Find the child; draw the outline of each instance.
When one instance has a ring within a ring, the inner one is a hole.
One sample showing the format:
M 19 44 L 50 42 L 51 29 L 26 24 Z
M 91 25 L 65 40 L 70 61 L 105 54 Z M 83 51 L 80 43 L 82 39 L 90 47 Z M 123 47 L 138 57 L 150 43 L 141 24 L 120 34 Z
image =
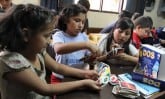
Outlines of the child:
M 75 66 L 75 64 L 84 64 L 80 59 L 84 57 L 87 53 L 88 50 L 90 50 L 92 54 L 96 54 L 94 56 L 98 54 L 99 54 L 99 52 L 98 47 L 93 44 L 88 42 L 88 38 L 86 34 L 81 32 L 84 26 L 84 23 L 86 19 L 86 9 L 82 6 L 73 4 L 63 9 L 61 13 L 60 14 L 57 27 L 58 27 L 59 31 L 56 32 L 52 37 L 53 37 L 53 41 L 54 49 L 56 53 L 56 57 L 55 58 L 57 62 L 68 65 L 73 66 Z M 64 76 L 53 73 L 51 80 L 52 83 L 56 82 L 60 82 L 60 80 Z M 56 79 L 56 78 L 60 78 L 60 79 Z
M 120 19 L 116 22 L 114 27 L 110 33 L 106 36 L 102 38 L 98 44 L 99 48 L 100 48 L 103 55 L 103 56 L 97 58 L 97 60 L 101 61 L 105 61 L 111 64 L 120 65 L 122 64 L 123 65 L 136 64 L 138 61 L 138 52 L 136 48 L 131 44 L 130 43 L 132 35 L 133 29 L 134 26 L 132 21 L 131 20 L 131 19 L 125 17 Z M 113 50 L 113 48 L 123 48 L 124 50 L 125 51 L 121 53 L 117 53 L 113 55 L 109 55 L 108 52 Z
M 146 16 L 147 19 L 148 17 L 148 24 L 150 21 L 151 28 L 149 36 L 145 37 L 146 38 L 141 39 L 142 44 L 149 44 L 154 46 L 157 45 L 162 44 L 160 45 L 165 44 L 165 40 L 164 40 L 160 38 L 158 38 L 156 31 L 156 30 L 153 26 L 153 21 L 151 17 L 150 16 Z
M 116 22 L 116 21 L 112 23 L 111 23 L 100 31 L 100 33 L 110 33 L 112 30 Z M 124 10 L 120 12 L 118 18 L 119 19 L 125 17 L 131 18 L 132 17 L 132 13 L 126 10 Z
M 79 0 L 78 3 L 79 4 L 85 7 L 87 11 L 88 12 L 90 8 L 90 4 L 89 0 Z M 89 25 L 88 18 L 86 18 L 83 29 L 82 30 L 83 33 L 84 31 L 86 34 L 89 27 Z
M 143 16 L 142 16 L 138 17 L 138 18 L 134 20 L 134 27 L 135 25 L 134 30 L 132 38 L 132 39 L 133 46 L 134 44 L 136 48 L 139 49 L 142 42 L 142 38 L 143 39 L 150 36 L 151 35 L 151 31 L 150 33 L 153 24 L 151 20 L 152 19 L 147 18 L 149 17 Z
M 11 7 L 13 6 L 12 0 L 0 0 L 0 4 L 2 9 L 5 11 L 6 11 Z
M 45 50 L 50 37 L 51 32 L 54 28 L 55 22 L 53 15 L 50 11 L 44 8 L 30 4 L 26 5 L 18 5 L 14 6 L 6 12 L 6 14 L 4 18 L 0 20 L 0 50 L 1 50 L 0 57 L 0 85 L 1 99 L 51 99 L 47 96 L 63 93 L 79 88 L 84 87 L 89 87 L 96 90 L 100 89 L 98 82 L 90 79 L 96 79 L 98 75 L 95 71 L 75 69 L 58 63 L 53 59 L 49 56 Z M 73 76 L 81 78 L 88 78 L 86 79 L 77 81 L 61 83 L 57 84 L 47 84 L 45 80 L 45 67 L 50 69 L 54 72 L 60 73 L 64 75 Z

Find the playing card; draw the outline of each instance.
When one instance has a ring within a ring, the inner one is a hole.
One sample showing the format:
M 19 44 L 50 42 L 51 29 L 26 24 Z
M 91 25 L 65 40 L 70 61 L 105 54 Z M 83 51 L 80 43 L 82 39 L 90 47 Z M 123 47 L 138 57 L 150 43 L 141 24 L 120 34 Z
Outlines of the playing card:
M 138 90 L 137 90 L 135 85 L 124 81 L 121 81 L 119 84 L 122 89 L 126 89 L 126 90 L 134 92 L 138 92 Z
M 117 86 L 114 86 L 112 90 L 112 93 L 116 95 L 117 93 L 118 95 L 118 91 Z
M 135 85 L 124 81 L 121 81 L 119 84 L 121 88 L 127 88 L 125 89 L 136 91 L 137 90 Z
M 110 66 L 102 62 L 99 62 L 98 65 L 99 66 L 97 71 L 98 71 L 99 76 L 98 80 L 99 82 L 102 86 L 102 87 L 106 85 L 106 83 L 107 85 L 110 79 L 110 74 L 111 74 L 110 70 Z
M 121 53 L 124 53 L 124 48 L 113 48 L 112 50 L 107 53 L 107 57 L 111 57 Z
M 115 74 L 111 74 L 109 83 L 112 85 L 116 85 L 119 84 L 119 80 L 117 76 Z
M 124 53 L 124 48 L 116 48 L 114 49 L 118 52 L 116 52 L 117 54 L 122 53 Z

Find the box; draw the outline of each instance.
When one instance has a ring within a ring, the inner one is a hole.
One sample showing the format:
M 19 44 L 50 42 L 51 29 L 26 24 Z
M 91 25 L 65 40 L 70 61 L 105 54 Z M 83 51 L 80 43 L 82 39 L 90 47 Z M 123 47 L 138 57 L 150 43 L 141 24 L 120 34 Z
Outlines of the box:
M 139 65 L 142 70 L 144 75 L 148 77 L 156 79 L 165 81 L 165 51 L 162 50 L 150 45 L 144 44 L 143 44 L 140 49 L 139 54 Z
M 160 89 L 165 90 L 165 81 L 160 80 L 148 77 L 137 72 L 134 72 L 130 75 L 132 75 L 132 79 L 146 84 L 151 85 Z
M 162 89 L 165 89 L 165 51 L 162 50 L 150 45 L 144 44 L 143 43 L 139 51 L 139 63 L 134 70 L 132 74 L 132 78 L 135 80 L 140 81 L 144 83 L 146 83 Z

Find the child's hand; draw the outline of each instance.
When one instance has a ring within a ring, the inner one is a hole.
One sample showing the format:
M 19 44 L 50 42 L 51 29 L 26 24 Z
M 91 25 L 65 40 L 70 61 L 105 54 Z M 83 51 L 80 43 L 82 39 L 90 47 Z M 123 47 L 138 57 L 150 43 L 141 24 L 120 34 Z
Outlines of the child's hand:
M 96 57 L 96 59 L 94 60 L 99 61 L 106 61 L 107 59 L 107 55 L 101 55 L 103 56 Z
M 96 57 L 101 55 L 101 51 L 99 49 L 96 45 L 89 42 L 87 42 L 87 46 L 88 48 L 91 52 L 93 57 Z
M 85 70 L 84 78 L 89 79 L 97 80 L 99 76 L 98 73 L 94 70 Z
M 116 59 L 123 60 L 127 61 L 130 60 L 129 54 L 128 56 L 126 53 L 120 53 L 114 56 Z
M 121 48 L 121 46 L 119 44 L 115 43 L 112 45 L 112 48 Z
M 121 48 L 112 48 L 112 50 L 108 52 L 107 57 L 108 58 L 113 58 L 122 53 L 124 53 L 124 49 L 120 47 Z
M 98 81 L 90 80 L 91 79 L 82 80 L 85 82 L 83 84 L 86 86 L 91 88 L 95 90 L 101 90 L 101 86 Z

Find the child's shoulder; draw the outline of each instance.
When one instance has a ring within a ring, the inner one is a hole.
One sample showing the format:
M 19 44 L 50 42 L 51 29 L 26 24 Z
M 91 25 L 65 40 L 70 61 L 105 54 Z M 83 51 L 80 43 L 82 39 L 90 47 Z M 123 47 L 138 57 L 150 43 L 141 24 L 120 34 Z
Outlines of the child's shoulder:
M 64 31 L 57 29 L 53 32 L 53 35 L 64 35 Z
M 1 52 L 0 57 L 1 62 L 2 62 L 7 66 L 12 69 L 18 70 L 19 69 L 26 68 L 30 67 L 30 63 L 29 62 L 25 57 L 18 53 L 14 52 L 10 52 L 4 51 L 5 52 Z

